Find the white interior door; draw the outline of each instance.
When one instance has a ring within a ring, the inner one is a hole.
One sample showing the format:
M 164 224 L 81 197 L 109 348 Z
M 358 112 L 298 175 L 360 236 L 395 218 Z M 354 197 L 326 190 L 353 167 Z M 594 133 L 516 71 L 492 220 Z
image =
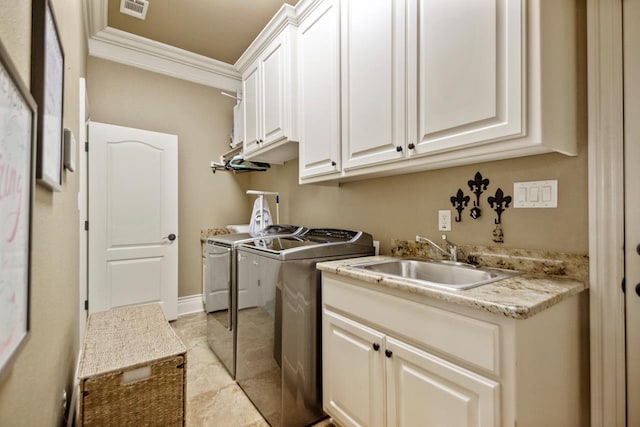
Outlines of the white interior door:
M 115 307 L 156 302 L 160 303 L 168 320 L 177 319 L 178 277 L 178 211 L 177 136 L 142 130 L 92 122 L 89 129 L 89 313 Z
M 640 20 L 640 2 L 628 0 L 623 2 L 624 86 L 624 93 L 625 197 L 625 248 L 626 312 L 627 408 L 627 426 L 640 426 L 640 406 L 636 403 L 640 401 L 640 335 L 639 331 L 640 321 L 640 198 L 640 170 L 637 164 L 640 157 L 640 83 L 637 78 L 640 74 L 640 28 L 637 24 Z

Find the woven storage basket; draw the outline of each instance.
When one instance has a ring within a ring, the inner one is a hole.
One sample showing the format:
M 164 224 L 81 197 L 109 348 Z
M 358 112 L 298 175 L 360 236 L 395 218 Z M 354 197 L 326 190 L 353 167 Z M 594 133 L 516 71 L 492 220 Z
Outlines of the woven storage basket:
M 120 308 L 91 314 L 88 321 L 79 372 L 80 386 L 80 425 L 91 426 L 183 426 L 185 418 L 186 364 L 186 348 L 166 321 L 159 304 L 141 306 Z

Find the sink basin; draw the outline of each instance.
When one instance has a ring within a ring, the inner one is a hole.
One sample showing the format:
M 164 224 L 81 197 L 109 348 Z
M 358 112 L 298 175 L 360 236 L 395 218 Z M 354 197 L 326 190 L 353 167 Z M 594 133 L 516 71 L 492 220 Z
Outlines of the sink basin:
M 517 271 L 493 268 L 481 267 L 477 268 L 467 264 L 445 261 L 431 261 L 411 259 L 395 259 L 355 264 L 349 266 L 382 274 L 387 276 L 404 279 L 418 285 L 458 290 L 468 289 L 522 274 Z

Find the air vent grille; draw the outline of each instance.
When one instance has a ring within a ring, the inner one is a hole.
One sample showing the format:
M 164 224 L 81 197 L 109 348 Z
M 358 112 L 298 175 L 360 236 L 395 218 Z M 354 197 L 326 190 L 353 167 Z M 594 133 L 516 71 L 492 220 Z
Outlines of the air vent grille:
M 120 12 L 143 20 L 145 19 L 149 3 L 147 0 L 121 0 Z

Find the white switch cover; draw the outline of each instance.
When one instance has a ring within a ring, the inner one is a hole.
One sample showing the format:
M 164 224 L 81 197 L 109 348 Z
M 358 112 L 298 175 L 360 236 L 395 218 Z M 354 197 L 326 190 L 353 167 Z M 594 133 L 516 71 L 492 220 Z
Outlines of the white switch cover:
M 516 195 L 514 203 L 514 208 L 557 208 L 558 184 L 557 180 L 547 180 L 545 181 L 540 181 L 522 182 L 514 183 L 514 195 Z
M 438 230 L 441 231 L 451 231 L 451 211 L 449 210 L 439 210 L 438 215 Z

